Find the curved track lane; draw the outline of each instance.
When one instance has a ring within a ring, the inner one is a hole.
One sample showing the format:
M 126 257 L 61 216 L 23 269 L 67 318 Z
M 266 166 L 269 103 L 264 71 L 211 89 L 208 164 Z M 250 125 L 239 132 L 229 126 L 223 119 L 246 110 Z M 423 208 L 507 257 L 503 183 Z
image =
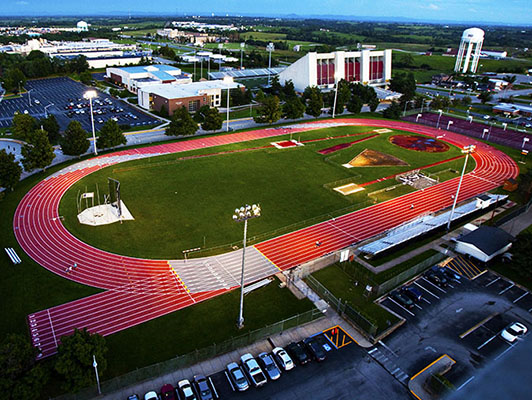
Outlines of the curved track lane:
M 133 258 L 103 251 L 80 241 L 68 232 L 61 222 L 58 213 L 60 199 L 69 187 L 88 174 L 110 165 L 130 160 L 276 136 L 291 132 L 297 132 L 337 125 L 361 125 L 404 130 L 432 136 L 445 135 L 439 139 L 458 146 L 477 144 L 477 152 L 473 155 L 477 164 L 475 170 L 465 176 L 459 202 L 501 185 L 505 179 L 518 176 L 518 168 L 514 161 L 503 153 L 467 137 L 433 128 L 394 121 L 354 119 L 338 119 L 294 125 L 291 129 L 267 129 L 192 140 L 118 152 L 88 160 L 66 168 L 47 178 L 31 189 L 21 201 L 15 213 L 13 224 L 16 237 L 24 251 L 38 263 L 52 272 L 80 283 L 104 289 L 104 292 L 29 315 L 28 320 L 34 345 L 40 348 L 44 357 L 55 353 L 61 336 L 70 334 L 74 328 L 86 327 L 89 331 L 107 335 L 218 295 L 233 288 L 191 293 L 173 272 L 168 261 Z M 454 179 L 413 193 L 263 242 L 254 246 L 280 269 L 287 269 L 373 236 L 425 213 L 437 211 L 450 206 L 459 179 Z M 76 262 L 79 267 L 74 271 L 66 274 L 66 268 Z M 323 243 L 319 248 L 314 245 L 317 239 Z

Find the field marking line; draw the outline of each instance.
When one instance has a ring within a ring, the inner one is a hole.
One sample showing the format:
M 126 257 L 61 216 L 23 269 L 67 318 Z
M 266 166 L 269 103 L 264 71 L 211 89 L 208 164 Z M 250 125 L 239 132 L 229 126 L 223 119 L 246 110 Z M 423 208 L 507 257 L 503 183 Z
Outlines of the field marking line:
M 275 267 L 280 271 L 282 272 L 282 269 L 278 266 L 268 257 L 262 252 L 254 245 L 255 246 L 251 246 L 254 248 Z
M 530 293 L 528 291 L 526 292 L 513 301 L 514 304 L 520 300 L 524 297 Z
M 440 299 L 440 297 L 430 291 L 415 281 L 414 284 L 415 284 L 424 290 L 428 293 L 435 297 L 436 299 Z
M 55 346 L 57 349 L 57 342 L 54 327 L 53 329 L 53 324 L 51 318 L 50 312 L 48 308 L 47 311 L 47 312 L 50 324 L 51 327 L 54 340 Z
M 500 313 L 495 313 L 487 317 L 472 327 L 461 334 L 459 335 L 460 339 L 462 339 L 478 328 L 483 325 L 494 317 Z

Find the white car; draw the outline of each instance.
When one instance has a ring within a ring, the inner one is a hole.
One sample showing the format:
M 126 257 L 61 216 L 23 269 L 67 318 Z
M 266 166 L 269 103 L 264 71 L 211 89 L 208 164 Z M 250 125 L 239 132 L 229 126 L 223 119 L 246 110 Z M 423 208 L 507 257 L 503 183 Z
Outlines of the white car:
M 189 380 L 185 379 L 180 381 L 179 380 L 178 385 L 177 385 L 185 400 L 197 400 L 196 395 Z
M 514 322 L 502 331 L 500 335 L 502 338 L 511 343 L 515 342 L 518 338 L 526 334 L 527 330 L 527 327 L 521 323 L 517 322 Z
M 276 347 L 272 351 L 279 365 L 286 371 L 290 370 L 294 368 L 294 364 L 292 359 L 284 349 L 280 347 Z
M 36 99 L 34 100 L 35 104 L 39 105 L 40 103 L 40 101 Z
M 144 397 L 144 400 L 159 400 L 159 398 L 156 392 L 154 391 L 150 391 L 146 393 Z

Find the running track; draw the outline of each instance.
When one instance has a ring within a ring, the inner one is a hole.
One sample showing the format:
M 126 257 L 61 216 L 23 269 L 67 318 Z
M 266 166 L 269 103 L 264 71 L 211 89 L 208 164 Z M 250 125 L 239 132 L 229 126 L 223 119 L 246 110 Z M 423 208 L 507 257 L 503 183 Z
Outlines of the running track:
M 23 250 L 38 263 L 52 272 L 80 283 L 104 289 L 104 292 L 28 315 L 28 322 L 34 346 L 39 347 L 43 357 L 55 354 L 61 336 L 71 334 L 74 328 L 86 328 L 91 332 L 108 335 L 208 299 L 235 288 L 190 292 L 183 281 L 172 270 L 169 261 L 140 259 L 105 252 L 83 243 L 69 233 L 58 218 L 58 208 L 61 197 L 71 185 L 94 171 L 123 161 L 282 135 L 290 132 L 283 129 L 264 129 L 122 151 L 94 158 L 66 168 L 42 181 L 29 191 L 21 201 L 15 213 L 13 224 L 16 237 Z M 418 215 L 449 207 L 458 182 L 457 178 L 450 181 L 345 215 L 259 244 L 254 246 L 280 270 L 285 270 L 368 238 L 412 219 Z M 441 140 L 460 146 L 476 144 L 478 149 L 473 156 L 477 162 L 475 170 L 465 176 L 459 202 L 501 185 L 506 178 L 518 176 L 518 167 L 507 155 L 473 139 L 446 131 Z M 441 135 L 442 131 L 429 127 L 389 120 L 338 119 L 293 125 L 290 131 L 295 133 L 335 125 L 359 125 L 398 129 L 434 136 Z M 68 275 L 64 270 L 76 261 L 78 268 Z M 314 245 L 317 240 L 323 242 L 319 248 Z

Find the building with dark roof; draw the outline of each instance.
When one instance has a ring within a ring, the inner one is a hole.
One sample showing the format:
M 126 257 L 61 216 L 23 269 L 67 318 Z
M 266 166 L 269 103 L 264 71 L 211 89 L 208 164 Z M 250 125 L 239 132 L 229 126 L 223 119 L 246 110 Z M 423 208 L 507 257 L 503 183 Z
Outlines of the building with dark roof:
M 511 247 L 514 237 L 503 230 L 499 228 L 487 226 L 481 226 L 476 229 L 458 238 L 456 242 L 455 251 L 462 254 L 468 255 L 484 262 L 488 262 L 495 257 L 507 251 Z

